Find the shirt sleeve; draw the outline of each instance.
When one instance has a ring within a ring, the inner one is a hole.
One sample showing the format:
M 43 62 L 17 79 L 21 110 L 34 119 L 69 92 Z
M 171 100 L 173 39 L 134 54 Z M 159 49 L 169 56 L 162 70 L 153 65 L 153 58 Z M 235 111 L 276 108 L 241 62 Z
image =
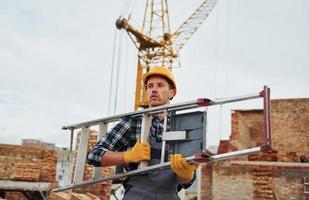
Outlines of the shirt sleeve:
M 126 150 L 127 146 L 129 142 L 129 136 L 132 120 L 132 118 L 128 117 L 123 117 L 120 122 L 115 126 L 102 138 L 98 141 L 92 149 L 88 152 L 87 159 L 88 164 L 95 165 L 93 166 L 100 167 L 101 165 L 101 157 L 105 154 L 107 150 L 116 151 L 121 151 Z

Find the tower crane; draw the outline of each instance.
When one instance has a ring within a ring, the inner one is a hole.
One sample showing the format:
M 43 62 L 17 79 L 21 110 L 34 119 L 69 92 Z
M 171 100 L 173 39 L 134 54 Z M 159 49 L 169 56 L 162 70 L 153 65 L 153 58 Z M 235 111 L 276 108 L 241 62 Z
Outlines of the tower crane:
M 144 74 L 148 72 L 151 67 L 158 66 L 168 67 L 171 70 L 174 65 L 174 61 L 179 57 L 179 51 L 183 48 L 185 44 L 197 30 L 209 15 L 219 0 L 204 0 L 200 6 L 173 32 L 171 31 L 167 0 L 147 0 L 144 13 L 144 17 L 141 30 L 133 26 L 128 19 L 119 17 L 116 21 L 116 27 L 119 29 L 125 29 L 132 40 L 138 51 L 136 84 L 135 97 L 135 111 L 139 108 L 148 108 L 148 103 L 145 90 L 142 82 Z

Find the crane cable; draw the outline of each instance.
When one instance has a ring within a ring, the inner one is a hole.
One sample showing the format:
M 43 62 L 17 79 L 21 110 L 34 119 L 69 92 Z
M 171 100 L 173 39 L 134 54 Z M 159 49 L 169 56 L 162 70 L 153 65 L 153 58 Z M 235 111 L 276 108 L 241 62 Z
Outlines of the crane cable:
M 114 81 L 115 83 L 114 77 L 116 76 L 116 80 L 118 80 L 119 73 L 116 72 L 114 72 L 115 65 L 116 59 L 116 55 L 118 36 L 118 31 L 116 27 L 114 30 L 113 48 L 112 55 L 111 73 L 110 78 L 108 104 L 108 115 L 110 115 L 115 114 L 116 108 L 115 109 L 117 102 L 116 103 L 117 96 L 116 98 L 117 92 L 113 94 L 113 88 L 116 87 L 116 92 L 118 89 L 118 83 L 115 84 Z M 129 0 L 126 0 L 121 9 L 119 13 L 119 16 L 122 16 L 122 14 L 128 6 L 127 5 L 129 2 Z M 112 104 L 113 96 L 115 96 L 114 106 L 113 110 L 111 110 L 112 106 Z M 118 61 L 117 63 L 117 69 L 119 68 L 118 66 L 119 62 Z M 119 59 L 117 60 L 119 61 Z M 116 73 L 116 75 L 114 74 Z M 119 52 L 118 53 L 119 55 Z
M 120 72 L 123 70 L 120 70 L 121 65 L 122 43 L 123 34 L 120 34 L 120 39 L 118 35 L 118 31 L 115 27 L 114 36 L 113 47 L 112 60 L 110 80 L 109 94 L 108 101 L 108 115 L 115 114 L 116 112 L 118 101 L 119 82 Z M 132 13 L 133 8 L 137 5 L 136 4 L 137 0 L 134 1 L 133 4 L 128 0 L 124 3 L 124 4 L 120 11 L 119 16 L 123 16 L 128 14 L 126 13 Z M 125 84 L 127 87 L 126 80 L 126 75 L 125 77 Z M 129 5 L 133 5 L 130 9 Z M 113 106 L 112 104 L 112 100 L 114 100 Z M 127 11 L 125 14 L 125 10 Z M 126 50 L 127 52 L 127 47 Z M 127 60 L 127 55 L 126 58 Z M 113 91 L 114 88 L 114 93 Z M 126 74 L 126 70 L 125 73 Z
M 225 52 L 226 52 L 225 56 L 224 75 L 225 76 L 224 79 L 225 81 L 224 86 L 225 88 L 223 92 L 224 96 L 228 96 L 229 94 L 229 41 L 229 26 L 230 8 L 229 1 L 226 1 L 226 30 L 227 28 L 226 35 L 226 48 Z M 220 108 L 220 139 L 222 136 L 222 117 L 223 119 L 222 112 L 223 106 L 221 103 Z
M 230 42 L 230 36 L 229 38 L 230 30 L 230 1 L 227 1 L 226 4 L 227 9 L 226 20 L 227 26 L 226 37 L 227 42 L 226 43 L 226 62 L 225 60 L 226 66 L 226 72 L 225 76 L 226 84 L 226 88 L 225 93 L 227 97 L 229 94 L 229 64 L 230 54 L 229 56 Z
M 132 0 L 126 0 L 122 7 L 120 11 L 120 16 L 131 16 L 133 10 L 134 10 L 137 3 L 137 0 L 134 0 L 132 4 Z
M 120 11 L 120 16 L 123 16 L 127 14 L 124 12 L 128 10 L 130 0 L 126 0 L 122 7 Z
M 109 88 L 108 105 L 108 115 L 111 115 L 112 114 L 111 111 L 112 92 L 114 79 L 113 80 L 114 74 L 115 57 L 116 46 L 117 38 L 117 30 L 116 27 L 114 32 L 113 49 L 112 58 L 111 71 Z
M 124 98 L 125 99 L 124 104 L 124 109 L 126 109 L 128 105 L 128 101 L 125 100 L 128 99 L 128 94 L 127 96 L 128 92 L 127 93 L 128 89 L 128 85 L 130 84 L 127 83 L 128 79 L 127 80 L 128 74 L 127 76 L 128 67 L 130 66 L 124 66 L 124 87 L 125 91 Z M 126 64 L 128 63 L 128 41 L 130 40 L 126 39 L 124 50 L 125 50 L 125 54 L 124 61 L 123 63 Z M 131 80 L 130 78 L 129 80 Z
M 217 96 L 217 80 L 218 66 L 217 62 L 218 58 L 218 16 L 216 12 L 215 15 L 216 13 L 215 20 L 215 40 L 214 40 L 215 42 L 214 49 L 215 47 L 214 52 L 214 97 L 216 100 Z
M 224 72 L 224 84 L 223 84 L 225 88 L 223 91 L 223 96 L 228 96 L 229 90 L 229 51 L 230 45 L 229 47 L 230 42 L 229 33 L 229 28 L 230 8 L 229 1 L 226 1 L 226 22 L 227 26 L 226 37 L 226 50 L 224 66 L 223 68 Z M 218 66 L 217 62 L 218 58 L 218 15 L 216 15 L 216 27 L 215 31 L 216 31 L 215 37 L 215 41 L 214 70 L 214 98 L 217 99 L 218 95 L 217 86 L 218 79 L 217 81 L 218 71 Z M 222 113 L 223 107 L 224 106 L 220 105 L 219 116 L 219 137 L 221 140 L 222 134 L 222 117 L 223 119 Z
M 121 69 L 120 71 L 122 54 L 121 52 L 122 48 L 122 43 L 123 35 L 124 34 L 120 33 L 120 37 L 118 45 L 118 49 L 117 64 L 116 82 L 115 91 L 115 96 L 114 107 L 113 114 L 116 114 L 117 109 L 118 97 L 119 84 L 120 78 L 119 80 Z

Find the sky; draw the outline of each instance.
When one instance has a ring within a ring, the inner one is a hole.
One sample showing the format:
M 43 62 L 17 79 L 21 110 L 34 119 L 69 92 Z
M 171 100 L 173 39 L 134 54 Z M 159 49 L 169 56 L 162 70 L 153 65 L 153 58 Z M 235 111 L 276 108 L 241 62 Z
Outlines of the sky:
M 146 1 L 138 0 L 91 1 L 72 0 L 64 1 L 57 0 L 49 1 L 31 0 L 27 1 L 9 0 L 1 0 L 0 7 L 0 143 L 20 144 L 22 139 L 37 139 L 55 144 L 60 147 L 67 147 L 69 143 L 69 132 L 61 129 L 62 126 L 84 121 L 108 116 L 112 113 L 128 112 L 133 110 L 137 50 L 124 31 L 115 30 L 115 21 L 121 15 L 125 17 L 131 14 L 132 23 L 139 25 L 142 20 L 141 15 Z M 309 6 L 309 1 L 305 0 L 220 0 L 208 18 L 180 52 L 180 67 L 173 69 L 177 82 L 177 96 L 173 99 L 174 103 L 205 97 L 213 99 L 257 93 L 266 85 L 271 87 L 271 99 L 300 98 L 309 98 Z M 169 0 L 169 11 L 172 30 L 176 29 L 203 0 L 183 1 Z M 228 136 L 230 128 L 228 124 L 231 106 L 222 108 L 209 122 L 214 125 L 209 125 L 216 135 L 221 132 Z M 250 104 L 237 104 L 232 109 L 253 108 L 261 104 L 254 101 Z M 112 66 L 118 75 L 118 90 L 115 85 L 117 78 L 111 79 Z M 111 104 L 116 105 L 116 110 L 111 109 Z M 109 104 L 110 87 L 112 96 Z M 119 71 L 114 67 L 119 63 Z

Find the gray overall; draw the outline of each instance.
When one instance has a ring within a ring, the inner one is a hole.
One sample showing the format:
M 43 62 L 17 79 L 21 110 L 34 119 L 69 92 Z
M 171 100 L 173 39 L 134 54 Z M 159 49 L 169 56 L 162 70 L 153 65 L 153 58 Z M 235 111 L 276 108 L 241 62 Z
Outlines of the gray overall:
M 131 177 L 127 179 L 125 186 L 125 194 L 123 200 L 180 200 L 177 194 L 177 181 L 176 174 L 170 169 L 166 169 L 164 170 L 154 171 L 150 173 Z M 151 159 L 149 162 L 149 166 L 161 163 L 160 162 L 161 142 L 157 142 L 156 139 L 150 136 L 149 141 L 151 148 Z

